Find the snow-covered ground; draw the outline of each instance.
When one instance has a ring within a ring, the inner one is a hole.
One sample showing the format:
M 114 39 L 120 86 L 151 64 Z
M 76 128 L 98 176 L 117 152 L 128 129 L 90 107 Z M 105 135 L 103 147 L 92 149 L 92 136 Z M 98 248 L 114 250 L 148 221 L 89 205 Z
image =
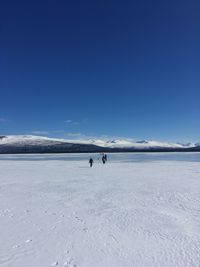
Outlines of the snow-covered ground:
M 109 155 L 109 162 L 104 166 L 95 154 L 95 165 L 90 169 L 88 165 L 88 155 L 51 155 L 47 156 L 41 155 L 0 156 L 0 266 L 15 267 L 46 267 L 50 266 L 67 267 L 187 267 L 200 267 L 200 153 L 193 154 L 189 153 L 176 159 L 175 154 L 168 154 L 167 158 L 162 154 Z

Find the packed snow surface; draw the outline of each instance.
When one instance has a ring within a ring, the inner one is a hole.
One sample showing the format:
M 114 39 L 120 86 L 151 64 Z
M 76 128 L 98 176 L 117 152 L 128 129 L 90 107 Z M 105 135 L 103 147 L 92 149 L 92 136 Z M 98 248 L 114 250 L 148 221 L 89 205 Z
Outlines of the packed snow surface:
M 50 266 L 67 267 L 200 267 L 200 154 L 185 153 L 181 154 L 172 153 L 168 154 L 158 153 L 154 154 L 124 154 L 108 155 L 108 161 L 104 166 L 99 155 L 75 154 L 69 155 L 0 155 L 0 266 L 15 267 L 46 267 Z M 93 156 L 95 162 L 93 168 L 89 167 L 88 160 L 89 156 Z

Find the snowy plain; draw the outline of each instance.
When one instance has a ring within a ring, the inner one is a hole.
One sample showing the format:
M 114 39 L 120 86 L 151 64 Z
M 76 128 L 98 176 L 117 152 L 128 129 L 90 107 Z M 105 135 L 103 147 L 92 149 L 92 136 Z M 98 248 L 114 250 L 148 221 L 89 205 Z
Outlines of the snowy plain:
M 50 266 L 67 267 L 200 267 L 200 153 L 194 153 L 131 153 L 129 154 L 108 154 L 108 164 L 103 165 L 98 154 L 91 155 L 85 154 L 37 155 L 0 155 L 0 266 L 11 267 L 46 267 Z M 94 167 L 90 168 L 88 162 L 90 155 L 95 159 Z

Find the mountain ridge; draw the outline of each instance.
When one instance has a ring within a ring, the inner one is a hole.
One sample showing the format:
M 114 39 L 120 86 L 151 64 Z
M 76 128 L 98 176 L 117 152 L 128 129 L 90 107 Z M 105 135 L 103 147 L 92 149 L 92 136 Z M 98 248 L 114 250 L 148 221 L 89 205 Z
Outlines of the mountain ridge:
M 149 141 L 145 140 L 138 140 L 136 141 L 132 139 L 112 139 L 106 140 L 98 139 L 76 140 L 63 139 L 55 138 L 51 138 L 42 136 L 28 135 L 0 135 L 0 154 L 13 153 L 56 153 L 91 152 L 154 152 L 187 151 L 200 151 L 200 143 L 186 143 L 188 144 L 176 143 L 160 142 L 152 140 Z

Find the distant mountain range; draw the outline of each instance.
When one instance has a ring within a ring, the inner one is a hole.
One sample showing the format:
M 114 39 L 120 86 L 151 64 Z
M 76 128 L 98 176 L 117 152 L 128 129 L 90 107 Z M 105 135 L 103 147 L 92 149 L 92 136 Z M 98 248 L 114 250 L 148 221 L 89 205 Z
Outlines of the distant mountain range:
M 96 139 L 80 140 L 75 140 L 57 139 L 45 137 L 29 135 L 10 135 L 6 136 L 0 136 L 0 154 L 25 153 L 71 153 L 75 152 L 79 153 L 96 152 L 156 152 L 195 151 L 200 151 L 200 143 L 189 143 L 185 144 L 177 143 L 168 143 L 153 141 L 142 140 L 136 141 L 129 139 L 123 139 L 101 140 Z

